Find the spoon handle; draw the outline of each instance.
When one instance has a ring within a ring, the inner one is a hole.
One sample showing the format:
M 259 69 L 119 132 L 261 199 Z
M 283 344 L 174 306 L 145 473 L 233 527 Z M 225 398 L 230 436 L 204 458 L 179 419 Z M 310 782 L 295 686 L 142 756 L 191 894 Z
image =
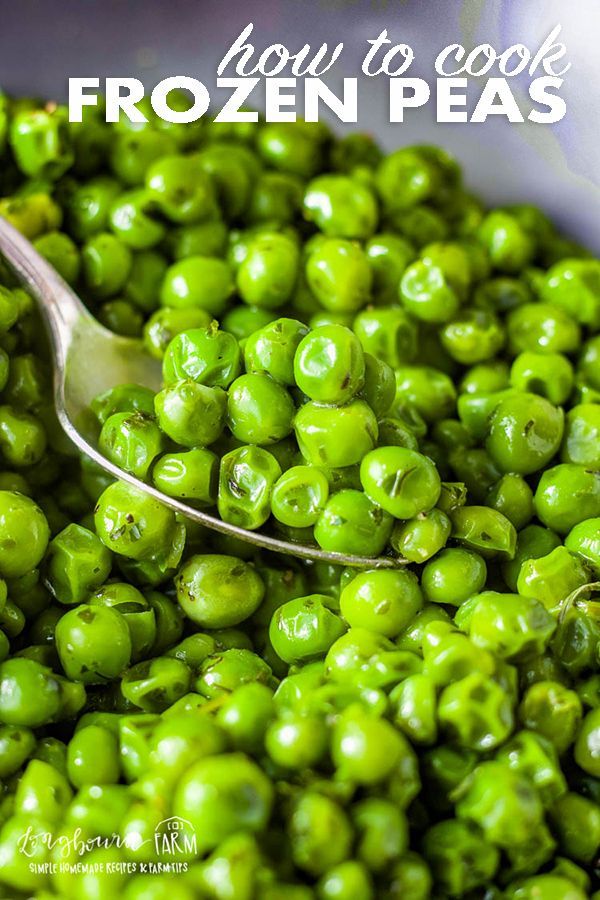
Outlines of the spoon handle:
M 79 321 L 92 318 L 89 312 L 75 293 L 56 271 L 33 247 L 30 241 L 26 238 L 5 219 L 0 216 L 0 252 L 22 281 L 39 300 L 38 306 L 48 328 L 59 365 L 64 366 L 73 331 Z

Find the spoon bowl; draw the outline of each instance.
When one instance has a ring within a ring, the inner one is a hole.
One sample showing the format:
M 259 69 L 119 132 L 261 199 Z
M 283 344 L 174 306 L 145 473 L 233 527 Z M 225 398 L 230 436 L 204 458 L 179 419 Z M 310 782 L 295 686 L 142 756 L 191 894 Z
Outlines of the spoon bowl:
M 232 536 L 260 548 L 305 559 L 355 567 L 388 568 L 404 565 L 406 561 L 396 557 L 372 558 L 326 551 L 316 547 L 283 540 L 259 531 L 248 531 L 166 495 L 117 466 L 101 454 L 87 433 L 85 422 L 91 401 L 102 392 L 121 384 L 139 384 L 157 391 L 161 388 L 161 365 L 145 351 L 141 341 L 116 335 L 98 323 L 73 290 L 20 232 L 0 217 L 0 253 L 35 300 L 48 332 L 52 349 L 54 400 L 59 421 L 71 444 L 111 475 L 136 487 L 187 518 L 211 530 Z

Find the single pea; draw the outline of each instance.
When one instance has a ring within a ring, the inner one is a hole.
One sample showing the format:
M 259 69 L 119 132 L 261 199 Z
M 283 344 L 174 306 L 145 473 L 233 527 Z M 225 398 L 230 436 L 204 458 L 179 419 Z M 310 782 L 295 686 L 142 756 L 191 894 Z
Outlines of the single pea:
M 576 693 L 558 682 L 546 680 L 534 683 L 526 690 L 519 708 L 519 717 L 524 726 L 547 738 L 555 747 L 559 755 L 563 754 L 573 742 L 581 721 L 582 713 L 581 701 Z
M 266 828 L 273 803 L 273 788 L 270 781 L 257 765 L 244 755 L 239 753 L 208 757 L 195 763 L 184 775 L 177 786 L 173 801 L 173 813 L 190 821 L 196 833 L 199 853 L 203 853 L 214 848 L 230 835 L 241 830 L 253 833 L 260 833 Z
M 50 535 L 50 530 L 45 516 L 39 507 L 28 497 L 12 491 L 0 491 L 0 532 L 3 536 L 0 540 L 0 576 L 4 578 L 18 578 L 37 566 L 45 553 Z
M 391 897 L 395 900 L 427 900 L 431 895 L 433 879 L 428 865 L 423 858 L 413 851 L 405 853 L 393 866 L 390 873 L 391 883 Z
M 460 298 L 441 267 L 426 260 L 419 260 L 409 265 L 402 276 L 399 286 L 399 297 L 406 311 L 421 321 L 433 323 L 444 323 L 452 319 L 459 309 L 460 303 Z
M 0 774 L 3 779 L 9 778 L 17 772 L 31 755 L 36 745 L 36 740 L 33 732 L 28 728 L 11 725 L 1 725 L 0 730 Z
M 224 520 L 251 530 L 261 527 L 269 518 L 271 510 L 271 501 L 274 485 L 281 476 L 281 468 L 273 455 L 263 448 L 255 446 L 243 446 L 228 453 L 221 458 L 218 495 L 218 507 L 220 516 Z
M 176 261 L 193 256 L 203 256 L 221 258 L 225 258 L 228 240 L 228 232 L 226 224 L 220 219 L 211 219 L 199 223 L 177 226 L 169 230 L 163 243 L 164 248 L 172 259 Z
M 417 330 L 414 322 L 402 308 L 393 306 L 378 308 L 368 308 L 359 313 L 354 320 L 352 327 L 362 346 L 364 351 L 385 362 L 394 368 L 404 365 L 412 361 L 415 356 L 417 348 Z
M 547 469 L 543 472 L 534 495 L 534 503 L 536 514 L 542 523 L 560 534 L 566 534 L 575 526 L 586 519 L 600 516 L 600 473 L 580 465 L 569 463 L 564 463 Z
M 274 224 L 284 225 L 294 223 L 302 207 L 303 183 L 297 176 L 291 174 L 268 171 L 262 173 L 254 184 L 245 213 L 245 220 L 252 224 L 265 223 L 270 227 Z
M 265 747 L 269 756 L 276 765 L 284 769 L 304 770 L 316 766 L 326 753 L 328 746 L 328 731 L 324 718 L 313 715 L 286 712 L 284 716 L 271 723 L 265 737 Z
M 334 867 L 324 874 L 317 885 L 318 897 L 322 900 L 355 900 L 372 900 L 375 895 L 371 877 L 366 867 L 358 861 L 349 860 Z
M 132 413 L 114 413 L 104 423 L 99 437 L 98 446 L 102 454 L 121 468 L 141 479 L 146 478 L 154 460 L 164 448 L 164 439 L 156 422 L 143 413 L 136 412 Z
M 342 404 L 350 400 L 363 386 L 365 375 L 365 362 L 362 348 L 358 339 L 351 330 L 341 325 L 332 324 L 314 329 L 301 340 L 294 358 L 294 375 L 296 384 L 311 400 L 323 403 Z
M 390 537 L 393 525 L 392 517 L 384 510 L 373 503 L 366 495 L 357 490 L 343 489 L 332 495 L 329 499 L 314 528 L 314 537 L 321 548 L 328 551 L 372 557 L 378 556 L 384 549 Z
M 595 470 L 600 469 L 600 452 L 598 448 L 600 441 L 600 406 L 592 403 L 583 403 L 572 407 L 566 414 L 564 436 L 561 454 L 561 460 L 565 463 L 579 464 Z
M 194 683 L 195 690 L 209 700 L 213 700 L 230 695 L 242 685 L 253 683 L 272 684 L 272 670 L 268 663 L 254 652 L 245 648 L 232 647 L 207 658 L 201 665 L 199 674 Z
M 178 309 L 174 309 L 170 307 L 164 307 L 154 311 L 144 325 L 143 334 L 144 345 L 147 350 L 154 358 L 162 360 L 169 344 L 174 337 L 184 331 L 205 328 L 210 325 L 211 317 L 205 310 L 193 307 Z
M 596 329 L 600 326 L 600 267 L 596 259 L 570 259 L 566 258 L 557 263 L 547 272 L 541 288 L 541 299 L 545 302 L 565 311 L 583 325 Z
M 61 704 L 61 681 L 49 669 L 30 659 L 17 657 L 0 663 L 0 724 L 13 726 L 33 728 L 41 726 L 60 718 Z
M 437 165 L 423 155 L 418 147 L 404 147 L 383 158 L 376 171 L 376 186 L 384 207 L 388 213 L 400 213 L 425 202 L 434 196 L 439 187 L 442 174 Z
M 573 792 L 567 792 L 557 799 L 551 811 L 551 818 L 558 835 L 561 850 L 569 857 L 583 863 L 588 863 L 595 857 L 600 840 L 600 810 L 597 804 L 589 799 Z
M 528 233 L 514 216 L 504 210 L 494 210 L 485 217 L 478 230 L 478 238 L 488 250 L 493 267 L 498 270 L 510 274 L 518 272 L 527 266 L 532 260 L 536 246 Z
M 260 156 L 271 168 L 296 175 L 303 179 L 310 178 L 322 167 L 321 135 L 312 130 L 303 122 L 299 128 L 297 123 L 268 123 L 259 130 L 257 137 L 257 149 Z
M 391 416 L 386 416 L 378 421 L 378 427 L 379 430 L 378 441 L 379 446 L 397 446 L 404 447 L 410 450 L 418 451 L 419 447 L 418 438 L 413 430 L 402 418 Z
M 271 510 L 276 519 L 286 525 L 293 527 L 309 527 L 315 524 L 326 504 L 329 494 L 329 483 L 325 474 L 320 470 L 311 466 L 293 466 L 283 473 L 274 486 L 271 501 Z
M 569 399 L 574 383 L 574 375 L 572 365 L 565 355 L 558 353 L 543 353 L 528 351 L 523 351 L 515 358 L 510 371 L 510 383 L 517 390 L 541 395 L 555 405 L 563 404 Z
M 513 559 L 516 549 L 516 531 L 512 523 L 501 513 L 488 507 L 467 505 L 456 509 L 449 514 L 453 525 L 452 537 L 469 550 L 474 551 L 487 559 L 499 556 L 506 559 Z
M 81 604 L 65 614 L 58 622 L 56 628 L 56 647 L 63 668 L 69 678 L 88 684 L 101 684 L 118 677 L 130 662 L 132 650 L 130 632 L 124 619 L 118 611 L 109 607 Z
M 330 598 L 319 594 L 314 594 L 288 601 L 276 609 L 271 620 L 269 631 L 270 641 L 277 655 L 287 663 L 300 663 L 325 654 L 331 646 L 345 631 L 345 625 L 337 614 L 330 608 L 331 604 Z
M 600 772 L 600 712 L 595 709 L 587 713 L 581 725 L 575 744 L 574 754 L 577 765 L 590 775 L 597 777 Z
M 304 217 L 309 221 L 314 222 L 321 232 L 330 237 L 363 240 L 369 237 L 376 229 L 378 216 L 377 204 L 372 192 L 357 180 L 344 175 L 330 174 L 317 177 L 308 184 L 304 196 Z
M 116 295 L 125 285 L 131 271 L 132 259 L 131 250 L 117 237 L 107 232 L 99 232 L 88 239 L 82 248 L 81 253 L 82 276 L 85 286 L 93 296 L 99 299 L 106 299 Z
M 570 354 L 578 350 L 581 342 L 581 332 L 578 322 L 561 308 L 547 303 L 526 303 L 509 312 L 506 321 L 508 340 L 508 349 L 515 354 L 527 351 L 545 354 Z
M 564 546 L 558 546 L 545 556 L 524 560 L 517 579 L 517 589 L 519 594 L 537 599 L 551 612 L 557 613 L 565 599 L 574 591 L 589 582 L 589 573 L 584 563 Z
M 17 467 L 34 465 L 42 460 L 47 446 L 47 435 L 40 419 L 32 414 L 20 411 L 9 405 L 0 405 L 0 449 L 7 464 Z
M 106 729 L 95 725 L 90 725 L 81 729 L 73 736 L 68 745 L 67 763 L 69 779 L 74 786 L 78 788 L 90 785 L 114 784 L 120 779 L 119 751 L 117 741 L 114 735 Z
M 451 358 L 463 365 L 473 365 L 493 359 L 502 348 L 505 340 L 505 334 L 502 324 L 495 314 L 487 311 L 475 308 L 465 308 L 446 323 L 440 330 L 441 343 Z
M 110 389 L 98 395 L 92 400 L 90 407 L 101 426 L 112 416 L 118 413 L 131 413 L 136 412 L 148 416 L 152 416 L 154 412 L 154 392 L 144 386 L 132 384 L 125 384 Z
M 248 252 L 237 273 L 237 289 L 243 301 L 251 305 L 276 310 L 290 300 L 299 274 L 299 252 L 296 240 L 284 234 L 273 232 L 266 232 L 256 237 L 250 245 Z
M 11 123 L 9 135 L 10 143 L 19 167 L 27 176 L 35 178 L 47 178 L 53 181 L 61 177 L 73 163 L 74 157 L 68 126 L 67 112 L 65 106 L 56 106 L 50 109 L 30 109 L 17 112 Z
M 65 200 L 65 210 L 67 230 L 78 241 L 84 241 L 94 234 L 105 231 L 108 225 L 109 212 L 113 202 L 120 192 L 119 182 L 108 176 L 100 175 L 74 187 Z
M 311 401 L 303 405 L 297 412 L 294 424 L 296 437 L 301 453 L 308 463 L 319 466 L 324 465 L 335 468 L 355 465 L 374 447 L 378 436 L 377 420 L 371 409 L 364 401 L 356 399 L 341 407 L 327 407 Z
M 150 163 L 145 173 L 145 183 L 147 191 L 153 202 L 167 219 L 178 224 L 190 224 L 214 217 L 216 201 L 213 183 L 209 175 L 204 172 L 197 157 L 162 153 Z
M 174 513 L 146 494 L 122 482 L 116 482 L 108 486 L 99 499 L 94 514 L 95 529 L 98 536 L 107 547 L 116 553 L 133 560 L 149 560 L 164 561 L 167 566 L 176 566 L 183 551 L 183 543 L 185 539 L 185 527 L 177 522 Z
M 449 819 L 435 824 L 429 828 L 424 837 L 423 848 L 424 855 L 431 866 L 436 883 L 452 896 L 460 896 L 472 890 L 485 887 L 494 877 L 499 865 L 500 858 L 498 849 L 484 839 L 477 827 L 462 821 Z
M 403 558 L 415 563 L 423 563 L 432 557 L 444 547 L 450 535 L 451 529 L 451 522 L 447 515 L 439 509 L 434 508 L 425 513 L 421 513 L 402 524 L 396 524 L 391 536 L 390 543 L 393 549 Z
M 496 759 L 505 763 L 514 771 L 527 777 L 535 786 L 539 793 L 545 808 L 551 807 L 555 803 L 556 799 L 566 791 L 566 781 L 561 769 L 556 750 L 552 743 L 543 736 L 532 731 L 522 730 L 517 734 L 497 752 Z
M 217 713 L 216 720 L 221 729 L 226 733 L 234 749 L 246 752 L 256 752 L 262 747 L 269 724 L 275 715 L 275 708 L 272 690 L 264 684 L 257 682 L 240 685 L 225 701 Z
M 110 573 L 112 565 L 112 558 L 110 553 L 95 534 L 82 526 L 73 523 L 67 526 L 50 542 L 45 562 L 47 582 L 55 597 L 63 604 L 82 603 L 89 595 L 104 582 Z
M 148 713 L 161 713 L 189 691 L 191 685 L 192 673 L 186 664 L 179 660 L 166 657 L 159 657 L 154 659 L 148 659 L 138 663 L 125 672 L 121 680 L 121 691 L 125 700 Z
M 150 652 L 156 639 L 157 627 L 154 612 L 143 594 L 136 588 L 130 584 L 111 581 L 94 592 L 89 598 L 89 605 L 109 607 L 121 614 L 129 631 L 131 640 L 131 658 L 133 662 L 146 657 Z
M 137 251 L 150 249 L 160 243 L 165 234 L 165 226 L 158 220 L 153 217 L 152 198 L 145 189 L 138 188 L 121 193 L 114 201 L 111 207 L 109 215 L 109 225 L 112 231 L 121 242 L 125 246 Z
M 170 385 L 157 394 L 154 401 L 157 420 L 161 430 L 176 443 L 185 447 L 206 446 L 215 442 L 221 434 L 225 426 L 227 402 L 227 396 L 223 388 L 210 386 L 187 379 Z M 164 448 L 164 444 L 158 448 L 157 456 Z
M 534 516 L 533 492 L 523 477 L 512 473 L 506 473 L 490 488 L 487 498 L 487 504 L 510 520 L 518 532 L 529 523 Z
M 294 805 L 288 829 L 291 840 L 292 858 L 297 867 L 313 876 L 319 876 L 350 857 L 352 840 L 353 835 L 351 825 L 345 812 L 336 801 L 318 792 L 309 790 L 302 793 Z
M 501 686 L 491 678 L 478 672 L 473 672 L 464 678 L 444 687 L 439 699 L 438 712 L 440 728 L 461 745 L 480 752 L 492 749 L 503 743 L 514 727 L 514 719 L 510 699 Z
M 235 380 L 229 389 L 227 397 L 227 424 L 234 437 L 243 442 L 262 445 L 269 445 L 283 439 L 291 432 L 294 408 L 292 399 L 286 388 L 279 384 L 267 374 L 245 374 Z
M 415 250 L 407 240 L 394 234 L 388 232 L 374 235 L 366 244 L 366 251 L 373 274 L 373 295 L 376 303 L 389 303 L 396 301 L 398 285 L 403 274 L 407 267 L 414 259 L 416 254 Z
M 355 312 L 365 306 L 370 297 L 372 285 L 372 274 L 367 257 L 363 250 L 351 241 L 334 238 L 327 238 L 310 254 L 306 264 L 306 277 L 310 288 L 322 307 L 332 312 Z
M 594 571 L 596 575 L 600 575 L 600 518 L 590 518 L 579 523 L 573 527 L 565 539 L 565 546 L 570 552 L 579 556 Z
M 172 264 L 165 273 L 160 290 L 161 306 L 173 309 L 201 309 L 213 316 L 220 316 L 226 309 L 234 288 L 233 274 L 225 261 L 207 256 L 195 255 L 187 257 Z
M 308 333 L 308 329 L 303 323 L 291 318 L 279 318 L 249 333 L 244 348 L 244 358 L 247 373 L 258 373 L 270 375 L 275 381 L 283 385 L 292 386 L 296 383 L 294 377 L 294 357 L 298 346 Z
M 454 412 L 456 400 L 456 389 L 450 377 L 437 369 L 427 366 L 404 366 L 396 369 L 396 399 L 397 405 L 405 404 L 415 409 L 425 422 L 434 422 L 440 419 L 448 418 Z
M 564 419 L 562 410 L 554 406 L 544 398 L 534 394 L 517 393 L 501 401 L 495 408 L 490 420 L 488 436 L 486 442 L 487 451 L 501 471 L 522 474 L 529 474 L 545 467 L 556 453 L 562 440 Z
M 459 606 L 484 588 L 487 578 L 487 567 L 485 561 L 478 553 L 458 547 L 444 549 L 424 566 L 421 578 L 421 585 L 425 598 L 431 602 Z
M 163 378 L 165 385 L 187 379 L 209 386 L 227 388 L 240 372 L 240 350 L 237 340 L 231 335 L 219 329 L 217 324 L 213 323 L 206 328 L 196 328 L 178 333 L 171 341 L 166 348 L 163 360 Z
M 196 448 L 180 453 L 167 453 L 160 457 L 152 468 L 152 479 L 155 486 L 161 491 L 172 497 L 189 501 L 202 506 L 213 506 L 217 501 L 219 463 L 217 455 L 205 448 Z
M 209 554 L 192 556 L 180 570 L 175 580 L 178 601 L 186 614 L 191 620 L 202 627 L 215 628 L 231 627 L 243 621 L 255 612 L 263 600 L 264 592 L 264 585 L 260 576 L 251 565 L 233 557 Z
M 55 231 L 42 235 L 34 241 L 35 248 L 58 272 L 69 284 L 74 284 L 77 280 L 80 268 L 79 250 L 69 236 L 61 232 Z
M 167 135 L 151 128 L 144 129 L 116 134 L 109 149 L 109 164 L 116 177 L 123 183 L 129 186 L 143 185 L 145 173 L 155 160 L 173 151 L 174 147 L 173 143 Z
M 361 463 L 361 482 L 365 491 L 372 501 L 397 518 L 402 519 L 410 519 L 431 509 L 437 501 L 440 491 L 440 478 L 435 466 L 426 456 L 403 447 L 380 447 L 365 455 Z
M 388 637 L 395 637 L 409 623 L 422 606 L 422 597 L 416 576 L 412 572 L 400 570 L 368 570 L 358 574 L 343 589 L 340 596 L 340 608 L 342 615 L 351 627 L 365 628 Z
M 430 745 L 435 743 L 438 729 L 437 716 L 437 685 L 430 675 L 419 673 L 407 677 L 394 687 L 390 694 L 390 700 L 393 722 L 406 736 L 412 744 L 421 745 Z
M 257 306 L 249 306 L 244 304 L 230 309 L 224 316 L 221 321 L 222 328 L 240 341 L 249 339 L 253 334 L 277 319 L 274 311 L 263 309 Z M 252 365 L 247 365 L 248 370 L 252 370 Z
M 223 752 L 225 745 L 225 736 L 210 717 L 186 713 L 181 713 L 161 720 L 153 732 L 150 739 L 149 764 L 152 769 L 159 770 L 169 785 L 173 784 L 191 765 L 202 758 Z
M 371 408 L 378 419 L 388 413 L 395 399 L 396 389 L 395 374 L 391 366 L 368 353 L 364 353 L 365 371 L 364 385 L 359 395 Z

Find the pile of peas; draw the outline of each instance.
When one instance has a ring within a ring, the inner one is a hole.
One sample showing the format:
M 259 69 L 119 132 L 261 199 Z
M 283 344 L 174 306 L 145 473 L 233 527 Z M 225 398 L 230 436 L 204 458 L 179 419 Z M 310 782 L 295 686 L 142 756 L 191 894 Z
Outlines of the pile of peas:
M 600 798 L 600 262 L 558 233 L 543 212 L 523 204 L 489 211 L 463 188 L 457 163 L 436 147 L 406 147 L 386 156 L 363 134 L 335 140 L 321 124 L 170 125 L 152 117 L 146 126 L 108 125 L 90 108 L 83 124 L 69 124 L 63 107 L 0 97 L 0 210 L 76 288 L 105 326 L 138 337 L 163 364 L 165 388 L 156 394 L 135 384 L 115 388 L 93 401 L 100 448 L 126 471 L 247 528 L 269 527 L 294 540 L 361 555 L 394 554 L 405 563 L 397 568 L 357 570 L 278 557 L 202 529 L 126 483 L 112 481 L 88 459 L 64 457 L 50 390 L 50 367 L 33 301 L 0 269 L 0 897 L 4 900 L 377 900 L 599 900 Z M 181 828 L 177 854 L 168 853 L 172 816 Z M 150 872 L 148 866 L 185 863 L 178 872 Z

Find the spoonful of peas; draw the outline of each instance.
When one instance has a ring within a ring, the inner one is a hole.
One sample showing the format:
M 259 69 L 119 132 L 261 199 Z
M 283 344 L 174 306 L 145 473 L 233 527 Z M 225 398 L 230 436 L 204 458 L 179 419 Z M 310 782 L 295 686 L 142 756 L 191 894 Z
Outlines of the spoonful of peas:
M 49 334 L 53 357 L 54 373 L 54 396 L 57 414 L 62 427 L 72 444 L 110 475 L 146 493 L 181 515 L 209 529 L 238 539 L 264 549 L 307 559 L 358 567 L 392 567 L 404 564 L 404 559 L 391 556 L 371 557 L 330 551 L 304 543 L 284 540 L 259 530 L 253 531 L 199 509 L 163 492 L 120 466 L 103 454 L 85 427 L 92 401 L 101 394 L 121 385 L 138 385 L 158 392 L 161 387 L 161 367 L 159 361 L 147 354 L 139 341 L 116 335 L 98 323 L 79 298 L 47 261 L 40 256 L 27 239 L 7 222 L 0 218 L 0 253 L 35 299 Z

